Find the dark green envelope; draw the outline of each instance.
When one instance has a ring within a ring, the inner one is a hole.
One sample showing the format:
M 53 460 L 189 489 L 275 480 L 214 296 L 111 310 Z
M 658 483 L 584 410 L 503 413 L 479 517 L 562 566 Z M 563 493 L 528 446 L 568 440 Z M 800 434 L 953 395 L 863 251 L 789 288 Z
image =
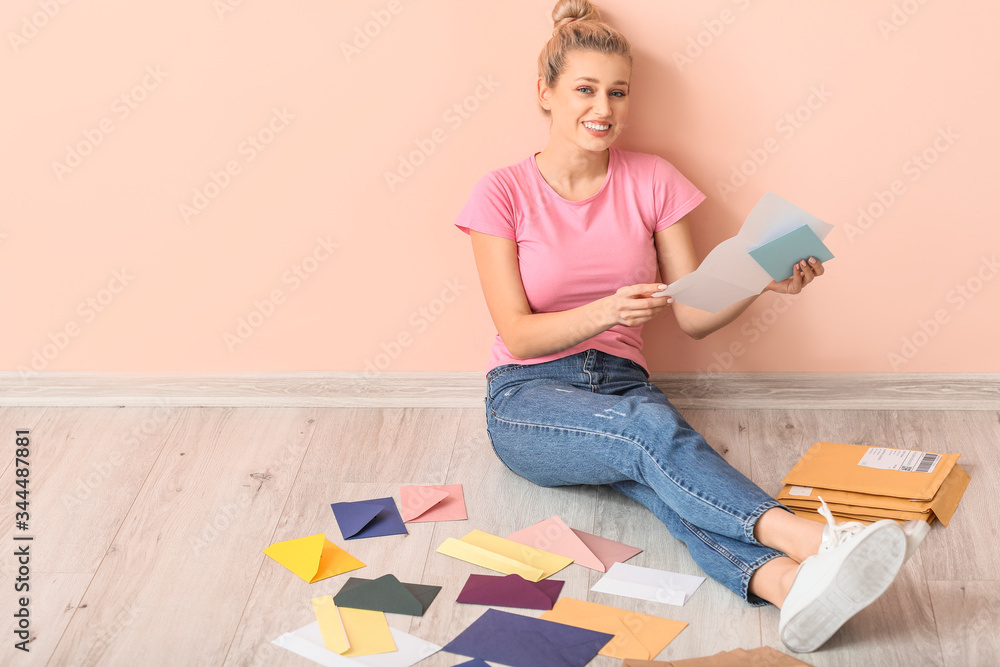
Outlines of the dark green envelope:
M 417 616 L 422 616 L 441 589 L 441 586 L 402 583 L 395 576 L 388 574 L 373 580 L 351 577 L 334 597 L 334 603 L 340 607 L 361 609 Z

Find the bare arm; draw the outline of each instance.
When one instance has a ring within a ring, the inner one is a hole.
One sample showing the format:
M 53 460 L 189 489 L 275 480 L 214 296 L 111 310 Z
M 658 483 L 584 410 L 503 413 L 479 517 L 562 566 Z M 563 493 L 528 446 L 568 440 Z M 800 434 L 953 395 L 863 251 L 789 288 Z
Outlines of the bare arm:
M 691 238 L 688 219 L 685 217 L 665 229 L 654 233 L 654 240 L 661 277 L 667 282 L 671 283 L 695 270 L 699 264 Z M 679 303 L 673 303 L 674 314 L 681 329 L 692 338 L 701 339 L 734 321 L 758 298 L 759 294 L 739 301 L 716 313 L 711 313 Z M 797 264 L 792 277 L 780 283 L 773 281 L 761 292 L 770 291 L 792 294 L 798 294 L 805 285 L 824 272 L 822 264 L 813 257 Z
M 487 306 L 499 334 L 510 353 L 518 359 L 526 359 L 556 353 L 578 344 L 618 324 L 630 326 L 641 324 L 653 318 L 667 306 L 668 298 L 642 298 L 657 291 L 660 287 L 656 283 L 623 287 L 613 294 L 573 309 L 549 313 L 532 313 L 522 286 L 518 265 L 516 243 L 512 240 L 471 230 L 470 234 L 477 267 Z

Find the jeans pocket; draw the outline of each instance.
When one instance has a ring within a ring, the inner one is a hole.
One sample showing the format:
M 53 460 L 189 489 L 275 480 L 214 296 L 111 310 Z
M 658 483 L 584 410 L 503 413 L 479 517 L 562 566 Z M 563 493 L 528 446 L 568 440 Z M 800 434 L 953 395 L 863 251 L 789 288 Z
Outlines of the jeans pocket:
M 647 380 L 649 379 L 649 374 L 643 366 L 634 361 L 630 359 L 624 358 L 628 365 L 629 365 L 633 368 L 638 370 L 644 375 Z

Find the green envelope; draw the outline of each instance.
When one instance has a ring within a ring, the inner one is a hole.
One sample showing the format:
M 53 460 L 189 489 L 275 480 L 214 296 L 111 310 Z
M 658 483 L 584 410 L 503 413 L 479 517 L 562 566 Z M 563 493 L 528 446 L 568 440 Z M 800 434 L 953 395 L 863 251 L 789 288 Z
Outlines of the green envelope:
M 422 616 L 442 587 L 418 584 L 402 583 L 395 576 L 388 574 L 373 580 L 351 577 L 334 597 L 334 603 L 339 607 L 353 608 L 417 616 Z

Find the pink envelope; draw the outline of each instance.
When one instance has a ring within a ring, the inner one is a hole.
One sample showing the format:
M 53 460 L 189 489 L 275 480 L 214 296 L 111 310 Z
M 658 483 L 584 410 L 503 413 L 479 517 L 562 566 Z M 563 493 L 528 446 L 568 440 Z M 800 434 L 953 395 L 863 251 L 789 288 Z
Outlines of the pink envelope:
M 464 520 L 468 518 L 461 484 L 425 486 L 408 485 L 400 488 L 401 502 L 401 516 L 405 522 L 419 522 Z
M 624 562 L 643 550 L 571 528 L 558 517 L 555 516 L 512 534 L 507 539 L 574 559 L 577 564 L 605 573 L 614 562 Z

